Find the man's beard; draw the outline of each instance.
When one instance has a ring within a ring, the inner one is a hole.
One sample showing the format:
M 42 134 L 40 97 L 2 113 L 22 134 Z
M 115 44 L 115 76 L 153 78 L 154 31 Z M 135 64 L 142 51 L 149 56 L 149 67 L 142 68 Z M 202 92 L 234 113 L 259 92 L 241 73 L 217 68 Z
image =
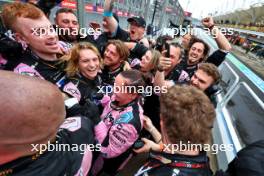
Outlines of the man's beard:
M 71 31 L 66 32 L 61 35 L 59 35 L 59 39 L 63 41 L 70 42 L 71 43 L 76 42 L 76 41 L 78 38 L 79 32 L 78 32 L 74 30 L 69 30 Z
M 69 43 L 74 42 L 76 41 L 78 36 L 76 35 L 63 35 L 62 38 L 68 42 L 71 42 Z

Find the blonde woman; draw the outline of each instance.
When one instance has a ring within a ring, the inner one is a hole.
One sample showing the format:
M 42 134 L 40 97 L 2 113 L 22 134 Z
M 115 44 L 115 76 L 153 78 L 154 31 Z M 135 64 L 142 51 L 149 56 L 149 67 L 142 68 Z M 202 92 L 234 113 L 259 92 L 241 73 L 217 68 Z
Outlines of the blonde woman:
M 144 99 L 144 103 L 143 105 L 144 115 L 145 115 L 149 116 L 155 127 L 159 130 L 160 129 L 159 120 L 160 122 L 159 113 L 159 96 L 154 93 L 156 92 L 152 91 L 150 92 L 146 92 L 145 91 L 146 95 Z M 153 81 L 156 72 L 158 68 L 159 58 L 161 57 L 161 53 L 159 51 L 151 49 L 150 51 L 149 49 L 141 59 L 139 66 L 140 71 L 145 73 L 149 73 L 149 75 L 152 79 Z M 153 89 L 153 84 L 150 85 Z
M 140 66 L 140 71 L 143 72 L 149 72 L 153 74 L 153 77 L 154 75 L 157 70 L 158 65 L 159 61 L 159 59 L 161 56 L 160 52 L 156 50 L 151 49 L 150 51 L 149 49 L 141 59 Z
M 100 98 L 97 93 L 99 90 L 98 86 L 101 86 L 102 81 L 99 75 L 101 64 L 102 59 L 96 47 L 89 43 L 85 42 L 75 44 L 71 50 L 70 54 L 62 59 L 67 60 L 66 73 L 67 77 L 62 91 L 66 92 L 70 97 L 76 98 L 80 106 L 83 106 L 88 103 L 93 103 L 97 104 Z M 70 111 L 70 115 L 75 115 L 80 110 L 76 109 L 74 112 Z M 80 114 L 83 115 L 85 114 Z

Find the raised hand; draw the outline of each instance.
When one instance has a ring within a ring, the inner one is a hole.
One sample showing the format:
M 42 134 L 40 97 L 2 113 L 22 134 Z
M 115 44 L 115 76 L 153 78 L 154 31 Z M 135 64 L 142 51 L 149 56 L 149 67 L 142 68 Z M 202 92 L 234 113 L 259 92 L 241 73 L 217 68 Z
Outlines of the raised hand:
M 212 17 L 207 17 L 203 19 L 202 22 L 202 23 L 205 27 L 210 28 L 213 26 L 214 26 L 214 21 Z

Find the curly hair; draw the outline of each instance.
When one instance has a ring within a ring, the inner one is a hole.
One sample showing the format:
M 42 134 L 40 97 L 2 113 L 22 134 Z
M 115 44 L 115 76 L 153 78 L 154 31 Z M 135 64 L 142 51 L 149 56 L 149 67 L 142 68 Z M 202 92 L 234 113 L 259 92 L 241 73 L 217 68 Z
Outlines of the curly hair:
M 160 102 L 161 107 L 160 110 L 163 123 L 166 128 L 166 132 L 170 141 L 175 144 L 179 144 L 181 140 L 181 142 L 188 145 L 188 141 L 193 144 L 206 144 L 211 137 L 211 131 L 215 117 L 216 116 L 214 107 L 206 95 L 201 91 L 191 86 L 174 86 L 169 88 L 167 93 L 161 95 Z
M 201 62 L 206 61 L 206 60 L 208 56 L 210 51 L 210 47 L 204 40 L 197 38 L 193 36 L 191 40 L 190 41 L 188 49 L 188 53 L 189 52 L 191 48 L 193 45 L 193 44 L 198 43 L 202 43 L 204 45 L 204 49 L 203 54 L 204 56 L 202 60 L 199 61 Z

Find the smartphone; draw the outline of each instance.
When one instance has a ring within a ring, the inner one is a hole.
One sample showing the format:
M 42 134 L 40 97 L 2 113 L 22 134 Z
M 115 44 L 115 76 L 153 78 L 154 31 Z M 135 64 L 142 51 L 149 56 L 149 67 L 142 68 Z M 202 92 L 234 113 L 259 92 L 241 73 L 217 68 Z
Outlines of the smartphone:
M 166 41 L 165 46 L 165 50 L 167 50 L 166 55 L 165 53 L 165 57 L 169 58 L 170 56 L 170 46 Z

